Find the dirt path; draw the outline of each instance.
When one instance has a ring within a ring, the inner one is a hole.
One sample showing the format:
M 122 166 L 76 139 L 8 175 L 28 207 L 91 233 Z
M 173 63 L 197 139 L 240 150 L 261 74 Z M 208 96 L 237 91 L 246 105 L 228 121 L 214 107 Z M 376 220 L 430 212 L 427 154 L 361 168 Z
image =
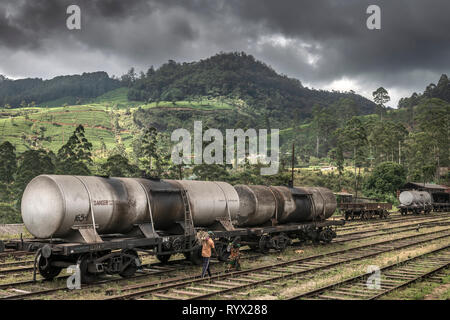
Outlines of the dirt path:
M 450 290 L 450 283 L 446 283 L 448 284 L 443 284 L 437 287 L 429 294 L 424 297 L 424 300 L 437 300 L 442 299 L 441 297 L 447 292 Z

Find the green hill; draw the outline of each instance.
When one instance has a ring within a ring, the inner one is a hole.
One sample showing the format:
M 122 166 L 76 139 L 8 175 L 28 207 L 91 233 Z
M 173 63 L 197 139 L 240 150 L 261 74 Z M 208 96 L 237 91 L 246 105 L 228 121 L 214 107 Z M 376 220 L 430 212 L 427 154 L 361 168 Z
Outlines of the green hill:
M 81 75 L 75 75 L 59 76 L 49 80 L 44 80 L 37 78 L 32 78 L 13 80 L 7 79 L 1 75 L 0 80 L 0 106 L 4 106 L 10 108 L 14 108 L 39 105 L 51 107 L 66 103 L 69 104 L 81 103 L 89 98 L 94 98 L 120 86 L 120 81 L 109 78 L 106 72 L 95 72 L 93 73 L 84 73 Z
M 130 100 L 157 102 L 162 100 L 169 101 L 195 101 L 205 96 L 210 97 L 224 99 L 242 100 L 245 104 L 246 112 L 252 113 L 256 116 L 270 117 L 275 120 L 282 120 L 282 122 L 295 116 L 298 121 L 311 116 L 313 106 L 317 104 L 327 107 L 341 99 L 350 98 L 354 100 L 358 106 L 360 114 L 369 114 L 374 112 L 376 107 L 374 103 L 354 93 L 344 93 L 310 89 L 303 86 L 300 81 L 277 73 L 270 67 L 251 56 L 244 53 L 221 53 L 204 60 L 188 63 L 177 63 L 171 60 L 156 70 L 150 68 L 147 73 L 133 83 L 128 94 Z

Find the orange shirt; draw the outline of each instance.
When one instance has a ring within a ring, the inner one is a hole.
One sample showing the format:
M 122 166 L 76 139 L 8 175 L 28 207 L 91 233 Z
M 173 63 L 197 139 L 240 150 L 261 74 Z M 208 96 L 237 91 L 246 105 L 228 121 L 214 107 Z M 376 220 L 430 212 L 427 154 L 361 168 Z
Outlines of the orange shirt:
M 210 238 L 207 240 L 203 241 L 202 246 L 202 257 L 211 257 L 211 248 L 215 248 L 213 240 Z

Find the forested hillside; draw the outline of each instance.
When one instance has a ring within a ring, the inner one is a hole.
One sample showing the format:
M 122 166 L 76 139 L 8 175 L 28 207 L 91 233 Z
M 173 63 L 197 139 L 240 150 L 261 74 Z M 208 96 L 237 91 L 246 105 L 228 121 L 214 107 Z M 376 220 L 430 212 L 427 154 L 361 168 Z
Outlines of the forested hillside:
M 412 107 L 421 103 L 428 99 L 437 98 L 445 101 L 450 103 L 450 82 L 446 74 L 443 74 L 440 78 L 437 84 L 432 83 L 427 86 L 425 90 L 422 94 L 417 94 L 415 91 L 410 98 L 404 98 L 400 99 L 398 106 L 400 108 L 405 108 Z
M 20 199 L 26 184 L 37 175 L 47 173 L 85 175 L 134 176 L 156 176 L 164 178 L 214 180 L 251 184 L 287 184 L 290 178 L 289 169 L 292 157 L 292 145 L 295 145 L 294 164 L 296 168 L 295 181 L 297 185 L 324 186 L 336 191 L 344 190 L 396 203 L 395 191 L 407 180 L 449 183 L 449 174 L 443 168 L 450 166 L 449 152 L 450 112 L 450 89 L 447 76 L 443 75 L 437 85 L 430 84 L 421 95 L 403 99 L 401 109 L 389 109 L 384 106 L 389 99 L 389 92 L 381 87 L 375 90 L 373 96 L 376 104 L 356 94 L 312 90 L 302 86 L 299 81 L 279 75 L 272 69 L 247 54 L 221 54 L 199 62 L 181 64 L 170 61 L 156 70 L 152 68 L 138 76 L 132 69 L 118 80 L 110 78 L 103 72 L 73 76 L 63 76 L 48 80 L 32 79 L 14 80 L 0 79 L 0 98 L 11 103 L 0 104 L 0 222 L 20 222 Z M 171 132 L 179 127 L 191 130 L 195 120 L 203 121 L 203 129 L 254 128 L 280 129 L 280 172 L 273 176 L 260 176 L 260 166 L 247 164 L 236 169 L 228 165 L 208 164 L 176 166 L 171 161 L 172 143 L 170 139 Z
M 294 116 L 298 122 L 312 114 L 312 107 L 316 104 L 328 106 L 342 98 L 350 98 L 357 103 L 359 114 L 369 114 L 375 111 L 375 104 L 359 95 L 352 93 L 331 92 L 320 90 L 314 90 L 304 87 L 299 80 L 280 75 L 267 65 L 244 53 L 221 53 L 207 59 L 189 63 L 177 63 L 171 60 L 156 70 L 152 67 L 137 80 L 131 71 L 128 77 L 128 84 L 131 88 L 127 96 L 131 100 L 154 102 L 163 101 L 177 101 L 181 100 L 194 101 L 205 96 L 226 99 L 242 99 L 246 103 L 247 111 L 275 119 L 290 119 Z
M 43 80 L 39 78 L 31 78 L 15 80 L 11 80 L 0 75 L 0 106 L 7 108 L 13 108 L 33 106 L 59 99 L 65 98 L 73 104 L 80 104 L 84 99 L 97 97 L 108 91 L 118 88 L 120 84 L 119 80 L 111 79 L 106 72 L 95 72 L 93 73 L 84 73 L 81 75 L 75 75 L 59 76 L 49 80 Z

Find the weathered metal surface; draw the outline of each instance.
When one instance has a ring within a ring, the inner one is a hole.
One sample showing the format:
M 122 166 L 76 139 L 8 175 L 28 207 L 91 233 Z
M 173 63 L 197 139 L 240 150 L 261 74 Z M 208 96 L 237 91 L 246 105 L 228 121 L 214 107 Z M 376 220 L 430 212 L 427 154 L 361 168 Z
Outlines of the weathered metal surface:
M 306 193 L 310 193 L 313 204 L 313 211 L 310 216 L 311 220 L 324 220 L 332 216 L 336 209 L 337 205 L 336 199 L 334 195 L 331 190 L 321 187 L 296 187 L 296 189 L 299 189 Z
M 275 215 L 276 207 L 276 199 L 274 194 L 268 186 L 260 186 L 236 185 L 235 188 L 238 194 L 240 206 L 238 217 L 238 226 L 255 226 L 263 224 L 269 221 Z
M 207 226 L 216 222 L 216 218 L 227 217 L 236 218 L 239 207 L 239 198 L 234 188 L 229 184 L 222 182 L 187 181 L 138 179 L 128 178 L 111 178 L 53 175 L 41 175 L 32 180 L 25 190 L 22 201 L 22 215 L 25 226 L 36 238 L 64 237 L 76 232 L 75 228 L 93 224 L 93 216 L 98 234 L 129 232 L 136 225 L 151 222 L 146 193 L 148 193 L 155 229 L 162 230 L 169 228 L 179 221 L 184 221 L 184 207 L 179 190 L 183 188 L 188 191 L 195 226 Z
M 295 212 L 296 208 L 296 204 L 292 195 L 290 188 L 283 186 L 270 186 L 270 187 L 274 194 L 277 201 L 277 209 L 275 217 L 277 221 L 283 222 L 287 221 L 286 217 Z
M 416 191 L 412 190 L 410 191 L 404 191 L 400 193 L 399 200 L 402 205 L 420 204 L 431 203 L 431 197 L 429 193 L 425 191 Z
M 223 182 L 202 181 L 180 180 L 164 180 L 175 185 L 178 185 L 188 191 L 191 208 L 194 224 L 194 226 L 209 226 L 216 222 L 216 218 L 228 217 L 232 220 L 236 219 L 239 208 L 239 198 L 237 192 L 230 184 Z
M 26 188 L 22 199 L 22 217 L 25 225 L 31 234 L 38 238 L 63 237 L 75 232 L 74 228 L 86 225 L 93 225 L 93 215 L 95 222 L 98 234 L 111 233 L 124 233 L 130 231 L 135 223 L 144 223 L 147 219 L 147 212 L 145 196 L 141 187 L 133 179 L 115 178 L 105 178 L 89 176 L 42 175 L 33 179 Z
M 327 219 L 333 214 L 336 208 L 337 204 L 335 196 L 329 189 L 320 187 L 298 187 L 290 188 L 282 187 L 272 187 L 273 189 L 278 191 L 281 201 L 284 205 L 282 209 L 278 214 L 279 216 L 278 220 L 282 223 L 309 221 L 318 221 Z
M 391 210 L 392 208 L 392 204 L 390 203 L 340 203 L 339 205 L 339 209 L 344 210 L 358 210 L 362 211 L 367 210 Z
M 332 192 L 324 188 L 295 188 L 239 185 L 234 187 L 224 182 L 178 180 L 153 180 L 134 178 L 106 178 L 93 176 L 42 175 L 33 179 L 26 188 L 22 200 L 22 215 L 25 226 L 36 238 L 60 237 L 75 240 L 75 236 L 81 228 L 89 226 L 99 235 L 117 233 L 125 234 L 137 229 L 139 225 L 146 224 L 153 225 L 155 230 L 169 230 L 185 220 L 185 206 L 181 193 L 182 189 L 187 192 L 194 227 L 208 227 L 216 224 L 218 220 L 238 221 L 237 226 L 262 226 L 274 218 L 282 223 L 326 220 L 336 209 L 336 201 Z

